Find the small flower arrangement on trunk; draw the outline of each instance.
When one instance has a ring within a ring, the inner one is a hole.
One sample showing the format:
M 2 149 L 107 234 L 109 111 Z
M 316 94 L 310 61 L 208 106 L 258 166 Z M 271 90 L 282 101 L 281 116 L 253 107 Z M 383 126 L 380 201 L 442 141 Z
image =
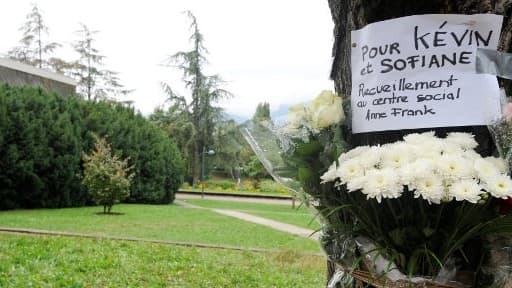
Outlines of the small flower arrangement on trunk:
M 490 131 L 493 134 L 496 146 L 500 157 L 506 161 L 511 168 L 512 161 L 512 103 L 507 103 L 503 108 L 503 115 L 492 124 L 488 126 Z
M 512 263 L 492 264 L 497 245 L 494 236 L 512 232 L 512 214 L 504 213 L 503 202 L 512 197 L 512 181 L 508 175 L 509 165 L 508 150 L 512 143 L 512 125 L 500 128 L 502 140 L 501 157 L 483 157 L 474 150 L 478 145 L 472 134 L 459 132 L 449 133 L 443 137 L 437 137 L 434 132 L 415 133 L 405 136 L 402 141 L 378 146 L 364 146 L 348 149 L 349 145 L 343 140 L 346 129 L 342 98 L 326 90 L 310 103 L 291 106 L 287 125 L 277 127 L 273 123 L 257 124 L 245 128 L 244 135 L 274 178 L 303 197 L 305 203 L 315 209 L 315 213 L 323 225 L 320 242 L 329 259 L 337 264 L 338 270 L 328 287 L 352 287 L 357 278 L 380 287 L 458 287 L 465 282 L 459 275 L 466 275 L 466 281 L 477 287 L 498 287 L 507 273 L 496 273 L 498 268 Z

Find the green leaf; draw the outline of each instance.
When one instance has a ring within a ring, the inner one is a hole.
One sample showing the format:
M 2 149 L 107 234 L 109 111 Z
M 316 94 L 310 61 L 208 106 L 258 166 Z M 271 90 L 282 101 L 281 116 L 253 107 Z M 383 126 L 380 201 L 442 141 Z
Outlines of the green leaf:
M 311 157 L 317 155 L 323 150 L 323 147 L 320 142 L 316 141 L 310 141 L 312 142 L 298 144 L 296 147 L 295 153 L 299 156 L 306 157 Z
M 313 170 L 308 167 L 299 167 L 298 172 L 298 177 L 301 182 L 317 181 L 316 173 Z
M 425 227 L 422 231 L 424 236 L 425 235 L 428 238 L 434 234 L 435 231 L 436 233 L 436 230 L 429 227 Z
M 490 234 L 501 233 L 509 234 L 507 233 L 512 233 L 512 214 L 506 214 L 508 215 L 501 216 L 493 220 L 488 222 L 481 230 L 482 235 Z
M 404 242 L 404 230 L 400 228 L 396 228 L 388 233 L 389 237 L 392 239 L 393 243 L 397 246 L 403 246 Z

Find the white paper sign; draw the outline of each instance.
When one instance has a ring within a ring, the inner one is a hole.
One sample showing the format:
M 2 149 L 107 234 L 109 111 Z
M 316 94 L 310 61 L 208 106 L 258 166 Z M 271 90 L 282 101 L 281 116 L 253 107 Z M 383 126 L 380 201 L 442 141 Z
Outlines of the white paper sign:
M 436 127 L 487 125 L 500 114 L 499 87 L 495 76 L 475 73 L 475 57 L 477 48 L 496 49 L 501 29 L 502 16 L 490 14 L 463 15 L 443 14 L 431 14 L 405 17 L 371 24 L 351 33 L 352 41 L 351 61 L 352 65 L 352 87 L 351 100 L 353 133 L 377 131 Z

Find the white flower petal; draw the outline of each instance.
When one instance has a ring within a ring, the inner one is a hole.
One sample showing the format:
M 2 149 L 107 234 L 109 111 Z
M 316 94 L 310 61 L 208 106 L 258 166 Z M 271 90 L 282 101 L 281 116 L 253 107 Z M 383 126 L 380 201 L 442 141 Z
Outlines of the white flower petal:
M 482 191 L 482 187 L 474 180 L 461 180 L 452 184 L 449 191 L 451 197 L 455 198 L 455 200 L 460 201 L 467 201 L 471 203 L 477 203 L 481 198 Z
M 336 180 L 338 177 L 336 162 L 333 162 L 331 166 L 328 169 L 320 178 L 322 180 L 321 183 L 331 182 Z
M 478 145 L 474 138 L 474 135 L 468 133 L 456 132 L 452 132 L 451 134 L 450 132 L 446 138 L 446 141 L 457 145 L 461 148 L 466 150 L 467 149 L 473 149 L 477 147 Z
M 496 176 L 493 178 L 488 178 L 485 185 L 487 192 L 489 192 L 493 197 L 505 199 L 509 197 L 512 197 L 512 181 L 509 176 L 502 175 L 498 175 L 500 176 Z

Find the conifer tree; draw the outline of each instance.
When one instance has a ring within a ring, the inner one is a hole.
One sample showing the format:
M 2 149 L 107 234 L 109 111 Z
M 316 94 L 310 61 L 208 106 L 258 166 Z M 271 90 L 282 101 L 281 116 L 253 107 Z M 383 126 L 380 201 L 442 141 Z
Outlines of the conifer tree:
M 186 165 L 185 170 L 186 168 L 185 175 L 192 176 L 192 156 L 194 144 L 194 140 L 196 137 L 196 130 L 191 120 L 192 118 L 190 111 L 184 106 L 179 103 L 174 103 L 166 110 L 160 108 L 156 109 L 150 116 L 149 119 L 164 131 L 169 137 L 173 139 L 182 155 L 183 161 Z
M 94 45 L 95 40 L 94 35 L 100 31 L 91 31 L 86 25 L 81 23 L 81 28 L 76 32 L 79 38 L 72 45 L 74 49 L 79 55 L 79 59 L 73 63 L 73 76 L 77 79 L 78 83 L 77 92 L 88 100 L 96 101 L 101 100 L 115 100 L 117 96 L 126 95 L 132 91 L 126 90 L 121 83 L 117 72 L 110 70 L 104 68 L 104 64 L 105 56 L 100 54 L 99 50 Z
M 49 30 L 44 21 L 42 12 L 35 3 L 34 5 L 33 3 L 31 11 L 26 17 L 26 21 L 19 29 L 23 34 L 23 38 L 19 41 L 20 46 L 15 47 L 8 51 L 8 56 L 13 59 L 40 68 L 52 68 L 51 62 L 55 65 L 64 63 L 64 61 L 54 57 L 50 57 L 56 48 L 60 47 L 61 45 L 55 42 L 48 42 L 46 38 L 49 36 Z
M 190 38 L 193 46 L 192 50 L 178 52 L 167 59 L 166 64 L 180 69 L 183 73 L 183 80 L 186 86 L 190 91 L 192 100 L 189 104 L 184 96 L 177 95 L 170 85 L 163 83 L 162 86 L 170 101 L 174 103 L 179 103 L 180 107 L 189 118 L 194 128 L 195 133 L 190 151 L 191 159 L 191 169 L 194 182 L 198 182 L 200 171 L 200 160 L 203 152 L 203 148 L 210 147 L 213 143 L 213 134 L 217 123 L 222 117 L 222 109 L 213 105 L 218 101 L 231 96 L 229 92 L 219 87 L 224 83 L 218 75 L 205 75 L 204 68 L 207 63 L 206 55 L 208 52 L 203 44 L 204 40 L 203 35 L 200 33 L 196 17 L 189 11 L 185 12 L 191 21 L 190 27 L 192 31 Z
M 270 111 L 270 107 L 269 103 L 265 102 L 263 103 L 259 103 L 253 116 L 253 121 L 256 122 L 267 120 L 271 120 Z

